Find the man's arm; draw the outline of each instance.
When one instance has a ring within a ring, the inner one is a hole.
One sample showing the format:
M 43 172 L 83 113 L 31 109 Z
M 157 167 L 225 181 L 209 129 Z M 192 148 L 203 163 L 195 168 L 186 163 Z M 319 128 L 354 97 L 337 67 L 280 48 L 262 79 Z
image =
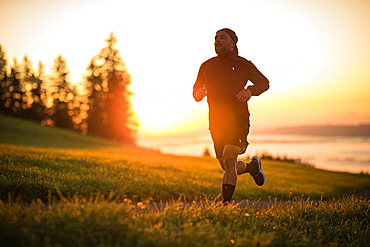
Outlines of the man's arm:
M 202 69 L 203 66 L 201 66 L 199 70 L 197 78 L 195 83 L 193 87 L 193 98 L 198 102 L 202 100 L 205 96 L 207 92 L 206 86 L 205 85 L 205 81 L 203 76 Z
M 253 96 L 257 96 L 269 89 L 269 82 L 267 78 L 260 72 L 252 62 L 250 62 L 251 68 L 250 67 L 251 71 L 250 73 L 249 80 L 254 84 L 252 85 L 247 87 L 247 91 L 248 89 L 251 91 L 251 95 Z

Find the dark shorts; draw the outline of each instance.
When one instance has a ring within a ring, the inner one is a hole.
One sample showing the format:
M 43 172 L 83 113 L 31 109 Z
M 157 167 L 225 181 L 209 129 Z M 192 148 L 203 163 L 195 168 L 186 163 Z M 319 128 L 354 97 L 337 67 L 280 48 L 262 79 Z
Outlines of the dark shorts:
M 247 137 L 249 133 L 249 129 L 250 125 L 249 122 L 249 118 L 245 117 L 240 118 L 231 120 L 220 123 L 213 123 L 210 129 L 211 136 L 214 144 L 215 154 L 216 152 L 216 158 L 221 158 L 223 155 L 223 151 L 226 144 L 232 145 L 239 146 L 241 149 L 239 154 L 243 154 L 246 150 L 248 145 Z

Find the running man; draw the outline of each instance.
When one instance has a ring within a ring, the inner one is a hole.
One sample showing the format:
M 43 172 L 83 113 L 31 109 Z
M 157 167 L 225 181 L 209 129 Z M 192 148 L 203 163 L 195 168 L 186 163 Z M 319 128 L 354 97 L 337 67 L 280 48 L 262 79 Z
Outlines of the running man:
M 237 159 L 238 155 L 245 153 L 248 145 L 247 137 L 249 132 L 250 123 L 249 118 L 248 102 L 252 96 L 257 96 L 266 91 L 269 87 L 269 80 L 257 69 L 253 63 L 238 55 L 237 43 L 238 38 L 233 30 L 225 28 L 216 32 L 214 45 L 217 56 L 205 61 L 200 67 L 196 81 L 193 87 L 193 96 L 196 102 L 200 102 L 206 95 L 209 109 L 209 129 L 213 142 L 216 156 L 224 172 L 222 183 L 222 202 L 226 204 L 230 203 L 237 183 L 237 176 L 248 172 L 252 177 L 257 185 L 262 186 L 265 181 L 265 176 L 261 168 L 261 162 L 258 157 L 253 156 L 250 163 L 246 163 Z M 248 81 L 251 81 L 253 85 L 246 86 Z

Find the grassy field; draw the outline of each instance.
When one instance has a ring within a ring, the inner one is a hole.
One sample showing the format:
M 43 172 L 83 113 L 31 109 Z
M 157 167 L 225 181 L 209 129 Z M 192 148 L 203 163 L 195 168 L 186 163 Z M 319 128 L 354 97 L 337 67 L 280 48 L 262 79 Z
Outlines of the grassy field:
M 6 246 L 103 246 L 315 246 L 367 246 L 370 235 L 370 202 L 350 196 L 370 187 L 370 176 L 364 175 L 325 171 L 306 166 L 276 161 L 262 161 L 267 180 L 264 186 L 258 188 L 249 175 L 240 176 L 234 199 L 240 201 L 244 200 L 271 201 L 270 205 L 262 208 L 257 206 L 243 207 L 216 207 L 220 195 L 222 171 L 214 158 L 183 157 L 164 155 L 157 152 L 111 142 L 101 139 L 7 117 L 0 117 L 0 241 Z M 161 202 L 172 202 L 160 210 L 154 206 Z M 279 201 L 287 201 L 278 205 Z

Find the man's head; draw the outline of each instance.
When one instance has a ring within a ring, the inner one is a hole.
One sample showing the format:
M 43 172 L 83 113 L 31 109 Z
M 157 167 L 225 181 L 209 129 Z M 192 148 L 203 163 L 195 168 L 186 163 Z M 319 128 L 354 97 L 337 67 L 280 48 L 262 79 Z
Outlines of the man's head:
M 217 31 L 216 33 L 214 47 L 215 45 L 215 50 L 218 55 L 226 54 L 227 53 L 231 51 L 233 51 L 237 54 L 238 54 L 238 50 L 236 44 L 238 40 L 238 38 L 233 30 L 227 28 L 223 28 L 223 29 Z

